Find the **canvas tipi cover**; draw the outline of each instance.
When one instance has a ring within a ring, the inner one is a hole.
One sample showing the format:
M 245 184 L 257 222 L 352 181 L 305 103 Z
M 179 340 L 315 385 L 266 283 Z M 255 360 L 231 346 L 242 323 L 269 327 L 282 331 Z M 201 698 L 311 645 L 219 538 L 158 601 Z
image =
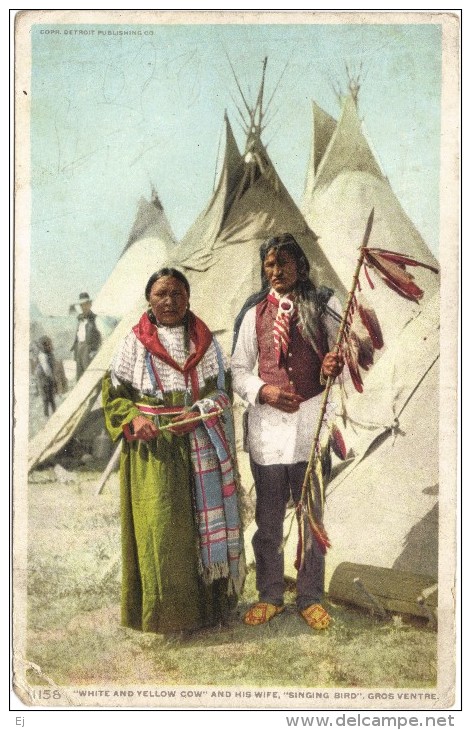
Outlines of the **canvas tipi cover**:
M 133 311 L 127 313 L 109 336 L 103 343 L 97 354 L 67 397 L 51 416 L 44 427 L 29 441 L 29 449 L 28 470 L 34 469 L 38 465 L 57 454 L 68 442 L 72 437 L 85 417 L 90 413 L 100 394 L 102 379 L 111 362 L 120 342 L 138 321 L 143 311 L 139 304 Z
M 350 424 L 345 436 L 347 448 L 353 448 L 356 458 L 329 484 L 325 518 L 332 544 L 329 554 L 328 571 L 330 576 L 338 563 L 346 560 L 427 575 L 436 576 L 438 568 L 439 417 L 439 298 L 436 294 L 410 324 L 406 326 L 397 339 L 371 371 L 363 393 L 351 397 L 356 422 Z
M 356 104 L 352 96 L 348 96 L 344 102 L 341 117 L 334 129 L 334 119 L 314 104 L 314 138 L 302 207 L 306 219 L 319 237 L 319 245 L 347 289 L 350 285 L 369 213 L 374 207 L 374 222 L 368 246 L 388 249 L 409 255 L 429 265 L 437 266 L 437 262 L 417 230 L 404 211 L 374 155 L 363 133 Z M 375 290 L 369 297 L 368 286 L 364 292 L 370 299 L 382 326 L 386 346 L 420 310 L 423 303 L 439 289 L 439 277 L 427 270 L 416 268 L 413 273 L 419 286 L 426 292 L 420 304 L 399 298 L 372 275 Z
M 162 206 L 155 190 L 153 190 L 151 200 L 141 199 L 139 203 L 136 218 L 127 242 L 115 267 L 94 301 L 93 308 L 97 314 L 112 316 L 119 320 L 139 303 L 145 309 L 144 289 L 149 277 L 157 270 L 166 264 L 169 252 L 177 244 Z
M 144 292 L 147 281 L 152 273 L 167 263 L 167 251 L 175 245 L 175 239 L 156 193 L 154 190 L 151 201 L 141 200 L 135 222 L 124 250 L 109 278 L 94 301 L 93 308 L 98 315 L 108 314 L 120 320 L 116 327 L 109 336 L 105 338 L 99 351 L 85 372 L 64 401 L 48 420 L 44 428 L 31 439 L 29 446 L 29 470 L 55 455 L 67 444 L 96 403 L 100 393 L 102 377 L 110 365 L 114 353 L 122 339 L 138 321 L 146 306 Z
M 345 289 L 317 243 L 316 235 L 311 230 L 277 174 L 257 131 L 252 129 L 248 137 L 245 153 L 241 155 L 237 147 L 229 121 L 226 116 L 226 148 L 224 162 L 218 185 L 208 205 L 174 251 L 174 261 L 187 273 L 192 285 L 192 309 L 205 320 L 209 327 L 218 334 L 224 349 L 230 351 L 234 320 L 246 298 L 260 288 L 260 270 L 259 247 L 269 237 L 286 232 L 291 232 L 303 248 L 311 264 L 311 273 L 316 282 L 333 287 L 340 298 L 344 297 Z
M 424 295 L 418 304 L 404 299 L 392 291 L 371 272 L 374 291 L 361 273 L 362 295 L 377 313 L 386 346 L 365 380 L 364 393 L 358 395 L 347 381 L 348 398 L 339 404 L 338 413 L 344 417 L 344 438 L 351 457 L 329 484 L 325 520 L 332 546 L 328 553 L 326 567 L 326 586 L 334 598 L 339 597 L 371 607 L 350 580 L 364 568 L 366 576 L 392 605 L 413 612 L 417 609 L 413 595 L 421 581 L 436 588 L 438 569 L 439 418 L 439 277 L 433 272 L 420 268 L 410 268 Z M 370 210 L 374 207 L 374 221 L 368 245 L 407 254 L 428 265 L 437 266 L 436 260 L 398 201 L 362 130 L 355 99 L 351 95 L 345 99 L 338 124 L 315 104 L 313 145 L 302 207 L 308 221 L 316 229 L 321 247 L 346 287 L 350 285 Z

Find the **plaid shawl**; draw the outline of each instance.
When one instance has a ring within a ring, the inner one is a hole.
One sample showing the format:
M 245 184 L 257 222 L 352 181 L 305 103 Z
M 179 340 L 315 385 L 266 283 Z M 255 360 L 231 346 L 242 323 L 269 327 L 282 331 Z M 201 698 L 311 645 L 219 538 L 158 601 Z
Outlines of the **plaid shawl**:
M 196 516 L 199 534 L 201 569 L 204 580 L 208 583 L 219 577 L 230 577 L 232 586 L 235 590 L 243 579 L 241 561 L 243 550 L 237 496 L 237 481 L 238 477 L 230 445 L 234 443 L 232 415 L 229 409 L 230 403 L 226 394 L 219 390 L 215 398 L 201 400 L 196 404 L 201 412 L 207 413 L 216 407 L 226 409 L 224 416 L 211 418 L 205 421 L 190 433 L 191 457 L 194 473 Z

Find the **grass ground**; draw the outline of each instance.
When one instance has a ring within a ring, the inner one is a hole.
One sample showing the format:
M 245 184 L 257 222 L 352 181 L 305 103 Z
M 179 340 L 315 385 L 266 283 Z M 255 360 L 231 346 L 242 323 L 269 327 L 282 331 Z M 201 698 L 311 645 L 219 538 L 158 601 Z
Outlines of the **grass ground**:
M 28 547 L 28 601 L 26 659 L 35 666 L 27 670 L 26 678 L 29 685 L 54 684 L 59 686 L 112 684 L 236 686 L 330 688 L 380 687 L 384 688 L 433 687 L 436 682 L 436 633 L 425 626 L 396 617 L 386 623 L 360 610 L 325 602 L 334 620 L 329 631 L 316 633 L 308 628 L 293 606 L 294 596 L 287 585 L 287 610 L 269 624 L 255 628 L 245 626 L 240 620 L 245 608 L 256 599 L 254 571 L 250 565 L 242 599 L 228 626 L 187 636 L 166 637 L 133 631 L 119 626 L 120 574 L 120 549 L 118 475 L 113 474 L 101 496 L 94 495 L 99 473 L 83 472 L 74 483 L 58 484 L 52 471 L 33 472 L 29 486 Z

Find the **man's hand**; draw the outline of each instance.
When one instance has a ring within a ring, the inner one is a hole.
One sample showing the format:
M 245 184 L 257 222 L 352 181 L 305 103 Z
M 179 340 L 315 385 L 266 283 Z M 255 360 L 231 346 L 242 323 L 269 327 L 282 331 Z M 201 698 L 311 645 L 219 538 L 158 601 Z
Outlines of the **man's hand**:
M 171 433 L 177 435 L 183 435 L 189 433 L 195 429 L 201 421 L 198 417 L 198 413 L 193 411 L 190 411 L 179 414 L 172 419 L 171 423 L 176 424 L 168 429 Z M 184 423 L 189 419 L 192 419 L 192 422 L 188 423 Z
M 299 408 L 299 404 L 303 401 L 302 397 L 292 392 L 284 390 L 276 386 L 265 384 L 267 385 L 262 386 L 259 392 L 258 396 L 260 404 L 268 404 L 277 409 L 289 413 L 295 413 Z
M 155 424 L 149 419 L 142 415 L 140 415 L 135 417 L 132 421 L 132 425 L 134 430 L 134 436 L 138 439 L 148 441 L 158 436 L 159 430 Z
M 337 377 L 342 371 L 344 364 L 343 356 L 337 352 L 333 351 L 326 354 L 323 360 L 322 367 L 322 373 L 326 378 L 331 377 Z

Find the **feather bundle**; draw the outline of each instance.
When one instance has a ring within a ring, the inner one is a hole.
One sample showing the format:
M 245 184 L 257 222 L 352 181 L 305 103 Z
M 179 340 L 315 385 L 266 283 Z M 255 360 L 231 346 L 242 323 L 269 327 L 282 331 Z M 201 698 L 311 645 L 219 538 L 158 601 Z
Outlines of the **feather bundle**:
M 410 256 L 400 253 L 384 249 L 376 248 L 368 248 L 367 251 L 378 255 L 387 260 L 397 264 L 402 267 L 409 266 L 426 268 L 437 275 L 439 271 L 437 267 L 419 261 Z
M 419 261 L 410 256 L 380 248 L 367 248 L 373 222 L 374 208 L 369 216 L 347 306 L 343 316 L 336 344 L 336 351 L 341 353 L 348 368 L 353 385 L 359 393 L 363 393 L 363 383 L 360 369 L 367 370 L 373 365 L 375 350 L 383 349 L 384 343 L 381 327 L 375 312 L 366 303 L 361 301 L 361 287 L 359 277 L 362 265 L 364 270 L 366 280 L 372 290 L 375 286 L 368 270 L 373 268 L 387 286 L 403 297 L 418 303 L 424 293 L 414 280 L 414 276 L 406 270 L 407 266 L 424 268 L 438 274 L 438 268 Z M 299 536 L 295 566 L 299 570 L 304 562 L 308 526 L 323 555 L 331 545 L 323 524 L 316 519 L 316 500 L 320 498 L 322 509 L 324 485 L 324 476 L 322 468 L 322 454 L 318 450 L 320 429 L 325 413 L 326 397 L 323 405 L 318 428 L 308 464 L 310 489 L 306 489 L 308 470 L 303 485 L 301 499 L 296 508 Z M 330 429 L 330 447 L 340 459 L 345 460 L 347 455 L 345 443 L 339 429 L 334 424 Z M 313 464 L 319 485 L 319 497 L 317 497 L 313 479 Z M 334 378 L 329 378 L 326 396 Z
M 398 253 L 376 248 L 371 249 L 367 248 L 363 251 L 366 263 L 375 270 L 387 286 L 404 298 L 418 303 L 424 293 L 422 289 L 415 283 L 413 275 L 406 270 L 406 265 L 423 267 L 432 271 L 438 274 L 438 268 L 419 262 L 412 258 Z

